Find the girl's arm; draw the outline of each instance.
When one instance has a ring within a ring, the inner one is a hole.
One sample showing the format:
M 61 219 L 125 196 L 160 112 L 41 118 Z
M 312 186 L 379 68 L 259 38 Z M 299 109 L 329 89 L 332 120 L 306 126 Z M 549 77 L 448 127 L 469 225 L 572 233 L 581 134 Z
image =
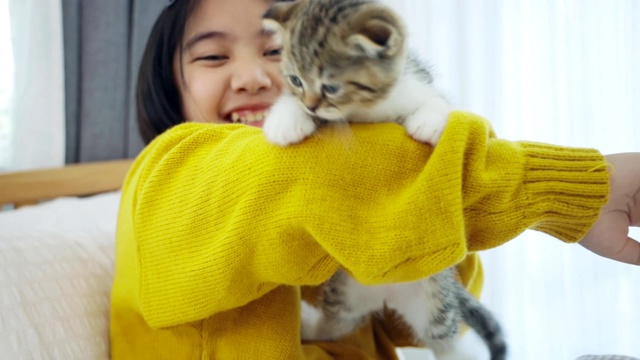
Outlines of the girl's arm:
M 163 327 L 197 320 L 253 301 L 280 285 L 307 285 L 323 283 L 341 265 L 362 283 L 371 284 L 413 280 L 427 276 L 460 262 L 468 253 L 499 246 L 530 227 L 574 243 L 584 235 L 596 219 L 608 193 L 608 175 L 603 156 L 596 151 L 496 139 L 486 121 L 471 114 L 456 111 L 436 148 L 411 140 L 397 124 L 359 124 L 346 128 L 328 127 L 300 145 L 282 148 L 269 144 L 259 130 L 240 125 L 222 126 L 190 123 L 177 126 L 154 141 L 140 156 L 125 182 L 118 234 L 118 254 L 136 280 L 131 290 L 137 292 L 144 317 L 151 326 Z

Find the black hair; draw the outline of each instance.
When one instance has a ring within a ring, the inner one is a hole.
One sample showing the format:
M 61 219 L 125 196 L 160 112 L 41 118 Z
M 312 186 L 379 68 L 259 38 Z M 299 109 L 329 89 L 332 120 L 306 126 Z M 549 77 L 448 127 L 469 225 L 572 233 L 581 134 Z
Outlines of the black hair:
M 168 129 L 184 121 L 181 98 L 173 66 L 176 51 L 182 47 L 183 38 L 187 21 L 198 0 L 179 0 L 166 7 L 161 13 L 155 23 L 148 38 L 139 69 L 136 87 L 136 109 L 138 128 L 145 145 L 151 142 L 154 138 Z

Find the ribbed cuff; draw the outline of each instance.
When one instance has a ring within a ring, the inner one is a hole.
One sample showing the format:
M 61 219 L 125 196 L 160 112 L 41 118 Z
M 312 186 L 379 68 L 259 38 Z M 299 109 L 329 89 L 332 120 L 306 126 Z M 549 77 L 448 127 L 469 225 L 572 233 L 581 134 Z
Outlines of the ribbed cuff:
M 566 242 L 576 242 L 582 239 L 598 218 L 601 207 L 607 202 L 609 191 L 609 172 L 603 155 L 593 149 L 557 147 L 544 144 L 528 142 L 520 143 L 526 151 L 526 169 L 523 183 L 523 189 L 528 196 L 524 199 L 532 199 L 524 213 L 532 219 L 537 219 L 531 228 L 548 234 Z

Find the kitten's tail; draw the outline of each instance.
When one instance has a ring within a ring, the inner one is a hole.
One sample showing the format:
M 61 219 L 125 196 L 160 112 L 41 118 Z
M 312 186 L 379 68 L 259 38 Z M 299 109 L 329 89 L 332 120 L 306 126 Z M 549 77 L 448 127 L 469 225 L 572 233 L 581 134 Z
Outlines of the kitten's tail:
M 459 300 L 462 318 L 470 327 L 474 329 L 483 340 L 489 349 L 491 360 L 505 360 L 507 353 L 507 345 L 500 325 L 491 312 L 487 309 L 467 291 L 461 285 Z

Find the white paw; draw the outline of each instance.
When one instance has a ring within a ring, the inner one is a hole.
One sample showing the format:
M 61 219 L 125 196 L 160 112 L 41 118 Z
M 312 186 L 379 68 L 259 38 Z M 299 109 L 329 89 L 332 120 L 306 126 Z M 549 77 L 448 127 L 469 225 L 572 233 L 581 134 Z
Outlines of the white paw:
M 298 143 L 313 133 L 316 129 L 316 125 L 310 116 L 304 112 L 296 101 L 290 97 L 286 96 L 278 100 L 271 108 L 265 120 L 263 127 L 263 131 L 268 141 L 274 144 L 284 147 L 293 144 Z
M 305 301 L 301 301 L 301 336 L 302 340 L 316 340 L 317 334 L 316 335 L 317 330 L 316 330 L 321 317 L 322 317 L 322 311 L 312 306 Z
M 440 138 L 446 126 L 449 113 L 451 110 L 450 105 L 443 100 L 437 99 L 433 99 L 421 107 L 414 113 L 407 117 L 404 122 L 404 127 L 411 136 L 418 141 L 429 143 L 432 145 L 436 145 Z

